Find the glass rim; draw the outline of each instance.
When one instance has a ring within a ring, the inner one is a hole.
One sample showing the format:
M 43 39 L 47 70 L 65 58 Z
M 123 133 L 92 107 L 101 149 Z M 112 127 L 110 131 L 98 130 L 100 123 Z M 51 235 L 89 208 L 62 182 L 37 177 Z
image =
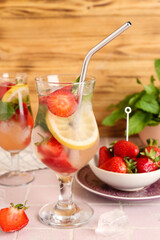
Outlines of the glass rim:
M 56 76 L 65 77 L 74 76 L 78 78 L 80 75 L 81 74 L 45 74 L 47 75 L 42 75 L 35 77 L 35 81 L 38 82 L 48 82 L 43 80 L 46 79 L 47 79 L 48 76 Z M 85 81 L 87 82 L 92 81 L 96 81 L 96 78 L 90 75 L 86 75 L 86 78 L 90 78 L 89 79 L 84 81 L 85 83 Z M 58 82 L 58 84 L 80 84 L 80 82 L 73 82 L 67 81 L 69 82 L 60 82 L 62 81 Z M 50 84 L 57 84 L 57 81 L 56 81 L 52 80 L 54 81 L 49 81 Z M 75 79 L 76 81 L 76 78 Z M 82 83 L 83 85 L 83 82 Z
M 6 79 L 10 79 L 15 80 L 17 77 L 28 78 L 28 74 L 24 72 L 4 72 L 0 73 L 0 80 Z

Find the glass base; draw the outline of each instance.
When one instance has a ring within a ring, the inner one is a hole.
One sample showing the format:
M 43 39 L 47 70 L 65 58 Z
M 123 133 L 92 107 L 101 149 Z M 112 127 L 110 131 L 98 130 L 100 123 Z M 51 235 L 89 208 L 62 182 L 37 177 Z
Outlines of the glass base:
M 10 187 L 19 186 L 25 185 L 32 182 L 34 179 L 34 174 L 30 172 L 10 171 L 12 172 L 8 172 L 2 175 L 0 175 L 0 185 L 7 186 L 12 186 Z
M 57 228 L 65 228 L 63 229 L 70 228 L 75 228 L 84 225 L 89 222 L 94 212 L 93 210 L 88 204 L 80 202 L 75 202 L 74 204 L 74 208 L 70 209 L 62 210 L 60 213 L 60 210 L 56 208 L 57 204 L 55 203 L 49 203 L 42 207 L 39 212 L 39 218 L 41 222 L 47 225 Z

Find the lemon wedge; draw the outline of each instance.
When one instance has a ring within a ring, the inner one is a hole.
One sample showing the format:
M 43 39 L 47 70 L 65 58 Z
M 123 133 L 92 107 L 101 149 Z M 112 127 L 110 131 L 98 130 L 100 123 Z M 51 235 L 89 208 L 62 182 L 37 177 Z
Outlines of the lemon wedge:
M 19 84 L 12 86 L 4 95 L 2 99 L 2 102 L 11 102 L 15 100 L 17 98 L 21 97 L 23 99 L 29 95 L 29 91 L 28 86 L 27 84 L 19 83 Z
M 69 148 L 74 149 L 81 150 L 86 149 L 90 147 L 97 141 L 99 134 L 95 118 L 92 110 L 86 112 L 86 111 L 81 110 L 77 120 L 76 122 L 75 118 L 75 114 L 67 118 L 59 117 L 53 114 L 49 111 L 47 113 L 46 118 L 46 122 L 49 129 L 52 134 L 60 143 Z

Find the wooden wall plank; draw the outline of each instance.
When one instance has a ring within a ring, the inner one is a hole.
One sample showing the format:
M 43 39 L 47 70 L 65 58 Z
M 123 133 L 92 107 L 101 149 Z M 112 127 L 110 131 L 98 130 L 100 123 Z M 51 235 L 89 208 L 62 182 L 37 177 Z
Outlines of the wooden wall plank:
M 129 1 L 125 0 L 82 0 L 81 1 L 77 0 L 35 0 L 37 1 L 31 0 L 1 0 L 0 13 L 1 17 L 6 18 L 14 18 L 15 16 L 18 18 L 24 18 L 28 17 L 33 18 L 55 18 L 60 16 L 65 17 L 72 17 L 95 16 L 99 17 L 104 16 L 144 16 L 148 15 L 149 16 L 159 16 L 160 5 L 158 0 L 152 0 L 148 1 L 138 0 Z
M 97 80 L 94 95 L 93 105 L 101 136 L 114 136 L 123 135 L 125 125 L 122 121 L 113 128 L 102 126 L 101 122 L 109 112 L 105 108 L 112 103 L 116 103 L 126 95 L 142 89 L 135 83 L 138 76 L 144 83 L 148 83 L 151 74 L 155 75 L 154 66 L 154 58 L 160 58 L 160 4 L 158 0 L 143 1 L 139 0 L 128 1 L 124 0 L 115 1 L 109 0 L 54 0 L 49 1 L 15 0 L 2 0 L 0 4 L 0 72 L 24 71 L 28 73 L 33 110 L 35 116 L 37 109 L 37 100 L 34 80 L 35 76 L 53 73 L 80 73 L 83 61 L 86 54 L 91 48 L 128 20 L 132 22 L 133 26 L 93 56 L 89 64 L 87 73 L 96 77 Z

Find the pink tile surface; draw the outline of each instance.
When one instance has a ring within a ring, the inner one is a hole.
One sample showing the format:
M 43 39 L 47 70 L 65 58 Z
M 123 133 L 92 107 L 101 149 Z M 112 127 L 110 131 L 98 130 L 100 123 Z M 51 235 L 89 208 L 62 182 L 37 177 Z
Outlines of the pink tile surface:
M 28 203 L 33 204 L 45 204 L 49 202 L 56 201 L 58 200 L 58 196 L 59 192 L 58 186 L 51 186 L 48 185 L 44 186 L 31 186 L 29 191 L 28 194 Z
M 36 185 L 56 185 L 57 187 L 58 181 L 55 174 L 52 170 L 48 169 L 45 169 L 41 170 L 35 171 L 35 179 L 32 184 L 33 186 Z
M 113 240 L 151 240 L 149 239 L 159 240 L 160 232 L 160 199 L 150 201 L 138 202 L 125 202 L 113 201 L 110 199 L 104 198 L 91 193 L 84 189 L 75 182 L 74 185 L 74 200 L 83 201 L 89 203 L 94 210 L 94 216 L 88 224 L 80 228 L 67 230 L 52 228 L 41 223 L 38 218 L 39 209 L 45 204 L 49 202 L 55 201 L 58 199 L 59 187 L 54 173 L 53 173 L 48 169 L 44 170 L 36 171 L 36 178 L 34 182 L 23 187 L 12 188 L 4 187 L 0 187 L 0 207 L 8 206 L 11 201 L 15 203 L 23 203 L 27 198 L 30 208 L 26 212 L 29 218 L 29 223 L 25 228 L 15 233 L 3 233 L 0 229 L 0 240 L 49 240 L 53 239 L 64 240 Z M 112 237 L 99 235 L 95 233 L 95 229 L 97 228 L 99 217 L 104 213 L 112 211 L 118 209 L 122 209 L 128 218 L 128 223 L 123 234 Z
M 72 230 L 65 230 L 65 231 L 60 229 L 60 230 L 50 228 L 42 229 L 26 229 L 28 228 L 21 230 L 18 235 L 18 240 L 54 240 L 52 239 L 61 240 L 65 240 L 70 239 L 71 231 Z
M 0 232 L 0 239 L 3 240 L 13 240 L 17 238 L 17 233 L 5 233 L 1 231 Z
M 78 229 L 74 230 L 74 239 L 79 240 L 85 239 L 86 240 L 128 240 L 128 238 L 127 233 L 118 234 L 113 236 L 114 235 L 110 236 L 111 235 L 106 236 L 99 234 L 95 233 L 95 230 L 93 229 L 87 229 L 82 231 Z
M 160 205 L 154 204 L 154 200 L 153 202 L 140 204 L 139 203 L 132 205 L 124 205 L 123 207 L 124 211 L 128 217 L 129 224 L 134 227 L 146 227 L 144 228 L 153 227 L 159 227 L 160 225 Z
M 160 228 L 151 228 L 147 229 L 134 229 L 129 239 L 132 240 L 144 240 L 142 239 L 147 240 L 159 240 L 160 238 Z

